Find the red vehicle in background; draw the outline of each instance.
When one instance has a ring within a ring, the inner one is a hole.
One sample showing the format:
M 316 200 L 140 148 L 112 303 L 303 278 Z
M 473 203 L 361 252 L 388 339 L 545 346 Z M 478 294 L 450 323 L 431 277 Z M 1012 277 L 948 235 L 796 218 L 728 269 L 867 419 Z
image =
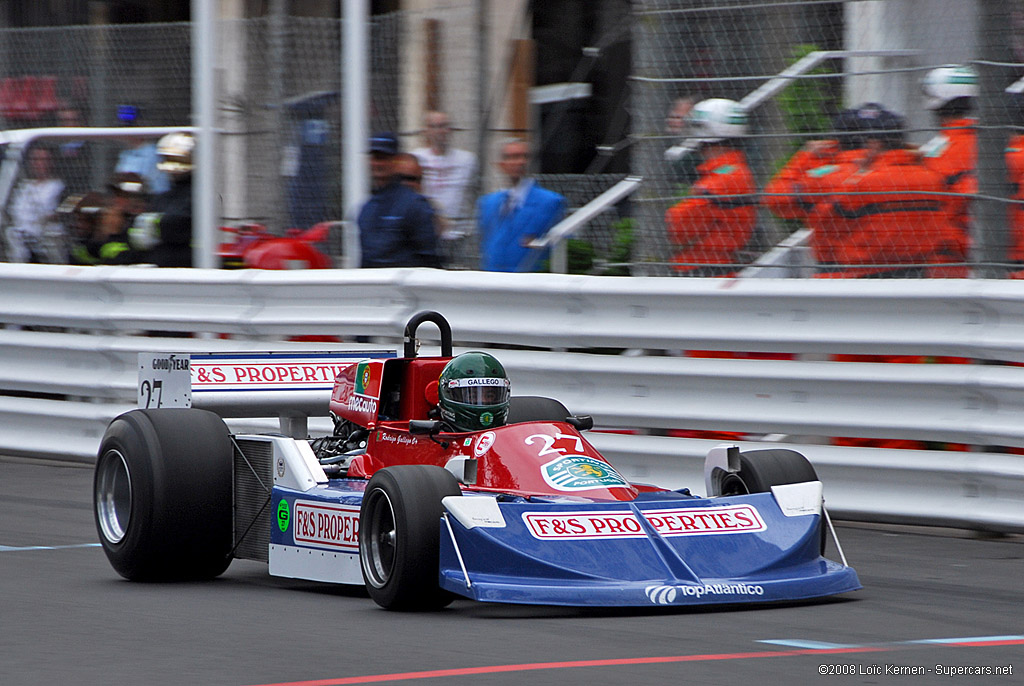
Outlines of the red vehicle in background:
M 248 223 L 235 227 L 220 227 L 224 232 L 235 234 L 235 241 L 220 244 L 218 254 L 225 269 L 260 269 L 275 270 L 298 269 L 328 269 L 334 266 L 331 257 L 321 249 L 328 241 L 331 228 L 336 222 L 321 222 L 305 230 L 293 228 L 287 230 L 286 236 L 282 237 L 272 234 L 262 224 Z M 340 338 L 330 335 L 299 335 L 288 338 L 293 341 L 318 342 L 338 342 Z
M 221 227 L 224 232 L 235 234 L 235 240 L 220 244 L 218 252 L 224 268 L 231 269 L 249 268 L 278 270 L 287 269 L 325 269 L 333 267 L 332 259 L 325 251 L 324 247 L 329 237 L 330 231 L 335 222 L 321 222 L 306 230 L 290 228 L 284 237 L 272 234 L 262 224 L 248 223 L 235 227 Z

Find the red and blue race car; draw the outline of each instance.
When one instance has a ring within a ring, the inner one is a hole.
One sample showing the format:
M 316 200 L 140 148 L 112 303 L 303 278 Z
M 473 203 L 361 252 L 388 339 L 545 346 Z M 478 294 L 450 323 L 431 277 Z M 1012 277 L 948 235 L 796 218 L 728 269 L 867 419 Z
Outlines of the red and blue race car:
M 746 451 L 726 445 L 711 450 L 705 462 L 705 495 L 628 482 L 585 438 L 593 420 L 570 414 L 558 400 L 538 397 L 509 397 L 507 421 L 469 431 L 457 429 L 438 414 L 438 380 L 453 358 L 450 326 L 439 314 L 426 311 L 408 322 L 404 356 L 355 360 L 340 368 L 329 399 L 334 435 L 309 439 L 276 434 L 232 434 L 216 413 L 197 408 L 134 410 L 113 419 L 101 443 L 94 478 L 95 517 L 102 546 L 116 572 L 131 580 L 203 579 L 221 575 L 234 557 L 266 561 L 271 575 L 364 586 L 375 602 L 389 610 L 442 608 L 457 596 L 491 602 L 586 606 L 667 606 L 790 601 L 829 596 L 861 588 L 854 569 L 823 557 L 828 528 L 820 483 L 811 464 L 797 452 L 782 449 Z M 416 357 L 416 329 L 428 320 L 441 330 L 441 356 Z

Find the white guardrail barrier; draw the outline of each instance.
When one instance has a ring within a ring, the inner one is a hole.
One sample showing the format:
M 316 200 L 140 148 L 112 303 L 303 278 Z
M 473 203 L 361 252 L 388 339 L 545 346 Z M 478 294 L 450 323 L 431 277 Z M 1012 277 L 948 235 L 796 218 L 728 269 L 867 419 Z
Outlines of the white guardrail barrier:
M 0 421 L 0 454 L 91 462 L 109 419 L 137 405 L 139 353 L 256 353 L 274 351 L 401 350 L 401 334 L 410 315 L 422 310 L 440 311 L 452 325 L 456 349 L 489 348 L 506 364 L 516 394 L 555 396 L 577 414 L 592 414 L 599 426 L 638 429 L 639 436 L 592 432 L 591 440 L 631 479 L 701 491 L 703 456 L 717 441 L 648 435 L 670 429 L 712 429 L 766 435 L 766 443 L 745 443 L 744 448 L 787 445 L 807 454 L 824 481 L 830 510 L 839 518 L 943 525 L 997 531 L 1024 531 L 1024 456 L 986 450 L 986 446 L 1024 447 L 1024 369 L 1008 363 L 1024 363 L 1024 282 L 971 280 L 837 280 L 630 278 L 410 270 L 226 271 L 0 264 Z M 970 444 L 973 452 L 834 447 L 811 437 L 839 435 Z M 975 364 L 900 364 L 823 362 L 835 353 L 905 354 L 972 358 Z M 799 360 L 697 359 L 672 354 L 686 349 L 799 353 Z M 276 420 L 229 420 L 234 428 L 278 430 Z M 322 415 L 308 419 L 311 434 L 329 433 L 325 394 Z M 286 337 L 314 335 L 339 337 L 340 343 L 289 342 Z M 436 343 L 438 332 L 426 323 L 418 336 Z

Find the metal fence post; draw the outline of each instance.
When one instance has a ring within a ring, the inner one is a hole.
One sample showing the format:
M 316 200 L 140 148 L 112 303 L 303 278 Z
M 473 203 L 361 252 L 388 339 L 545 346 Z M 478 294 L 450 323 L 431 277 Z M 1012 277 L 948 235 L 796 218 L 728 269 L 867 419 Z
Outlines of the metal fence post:
M 1013 61 L 1011 44 L 1011 11 L 1007 0 L 980 0 L 979 5 L 977 72 L 979 76 L 977 155 L 978 194 L 973 205 L 974 223 L 973 231 L 974 257 L 979 266 L 975 277 L 1000 278 L 1005 276 L 1006 269 L 997 265 L 1007 262 L 1010 234 L 1007 199 L 1010 195 L 1004 158 L 1007 137 L 1007 96 L 1003 90 L 1014 80 L 1015 73 L 1006 67 Z
M 355 222 L 360 205 L 367 196 L 369 189 L 368 174 L 363 152 L 366 148 L 368 136 L 368 91 L 369 9 L 367 0 L 342 0 L 343 24 L 343 44 L 341 69 L 343 100 L 343 170 L 344 188 L 343 199 L 346 219 Z M 346 234 L 344 268 L 354 268 L 359 266 L 359 254 L 355 248 L 358 241 L 352 239 L 353 233 L 350 229 Z
M 216 133 L 215 72 L 216 63 L 214 46 L 215 32 L 215 3 L 208 0 L 192 0 L 193 113 L 194 123 L 199 127 L 195 152 L 195 182 L 193 188 L 193 266 L 201 268 L 213 268 L 218 267 L 216 253 L 216 234 L 219 215 L 216 210 L 217 185 L 216 174 L 216 157 L 217 137 Z

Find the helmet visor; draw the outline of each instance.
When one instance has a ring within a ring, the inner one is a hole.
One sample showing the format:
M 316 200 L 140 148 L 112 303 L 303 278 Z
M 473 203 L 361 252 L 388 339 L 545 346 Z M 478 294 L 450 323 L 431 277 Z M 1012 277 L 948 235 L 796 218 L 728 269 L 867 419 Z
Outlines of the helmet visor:
M 509 379 L 490 377 L 488 378 L 474 378 L 452 379 L 447 382 L 447 396 L 455 402 L 477 406 L 500 405 L 508 401 L 510 393 L 510 384 Z

